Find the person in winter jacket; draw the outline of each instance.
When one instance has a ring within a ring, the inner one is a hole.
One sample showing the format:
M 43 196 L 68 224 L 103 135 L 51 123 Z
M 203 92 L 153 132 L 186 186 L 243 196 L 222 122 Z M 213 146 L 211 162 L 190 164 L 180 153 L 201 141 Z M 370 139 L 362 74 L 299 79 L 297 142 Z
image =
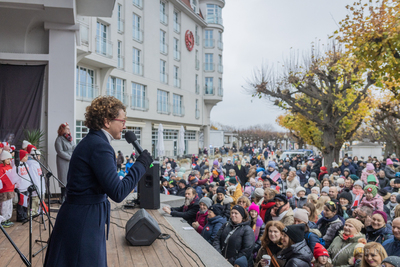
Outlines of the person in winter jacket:
M 304 204 L 308 203 L 307 202 L 306 191 L 307 190 L 303 187 L 300 186 L 296 188 L 295 193 L 296 191 L 296 196 L 292 197 L 289 201 L 290 206 L 293 210 L 297 208 L 302 208 Z
M 255 261 L 255 267 L 262 267 L 262 263 L 261 261 L 263 255 L 269 255 L 271 258 L 271 267 L 275 267 L 284 266 L 285 262 L 286 261 L 277 259 L 277 254 L 283 249 L 280 247 L 280 243 L 282 232 L 285 227 L 281 222 L 277 221 L 270 221 L 266 224 L 264 233 L 261 239 L 261 247 L 258 252 Z
M 378 210 L 383 211 L 383 202 L 382 197 L 380 197 L 377 193 L 377 187 L 374 185 L 368 185 L 364 187 L 365 197 L 361 202 L 359 206 L 359 207 L 366 206 L 370 207 L 374 210 Z
M 380 188 L 382 189 L 386 187 L 390 186 L 390 180 L 386 177 L 385 172 L 384 170 L 379 170 L 377 177 L 378 183 Z
M 333 266 L 329 261 L 329 254 L 327 250 L 319 243 L 316 244 L 316 245 L 313 253 L 315 261 L 313 263 L 312 261 L 312 266 L 315 267 L 333 267 Z
M 252 265 L 253 257 L 252 259 L 251 254 L 255 241 L 254 237 L 254 233 L 250 225 L 250 221 L 249 216 L 246 210 L 242 207 L 236 204 L 232 209 L 230 218 L 228 222 L 221 227 L 216 236 L 213 242 L 213 247 L 230 263 L 234 265 L 235 261 L 243 256 L 248 260 L 248 265 Z
M 354 249 L 358 243 L 359 238 L 365 238 L 365 235 L 360 232 L 364 225 L 358 220 L 352 218 L 346 220 L 343 230 L 339 231 L 339 235 L 335 237 L 335 238 L 329 247 L 328 250 L 329 255 L 332 255 L 332 262 L 333 266 L 337 266 L 342 267 L 349 266 L 349 260 L 353 255 Z
M 222 209 L 221 205 L 213 205 L 209 207 L 208 212 L 207 223 L 203 228 L 201 234 L 205 240 L 211 244 L 211 246 L 220 228 L 227 222 L 226 218 L 221 216 L 222 214 Z
M 331 243 L 336 235 L 338 230 L 344 225 L 344 219 L 337 214 L 341 211 L 339 205 L 332 201 L 330 201 L 325 203 L 323 216 L 319 219 L 317 223 L 317 227 L 320 232 L 322 236 L 323 242 L 326 244 L 322 244 L 327 248 Z
M 310 172 L 307 171 L 307 166 L 305 165 L 301 165 L 300 170 L 296 173 L 299 178 L 300 185 L 303 186 L 309 181 L 310 176 Z
M 178 189 L 177 182 L 175 180 L 171 180 L 169 183 L 168 187 L 167 189 L 170 195 L 177 195 L 178 191 Z
M 307 244 L 312 252 L 314 252 L 315 245 L 320 242 L 318 235 L 313 232 L 311 232 L 309 226 L 308 227 L 309 219 L 309 213 L 306 209 L 302 209 L 300 208 L 295 210 L 294 215 L 294 224 L 304 224 L 305 226 L 304 238 L 305 238 Z
M 389 257 L 390 256 L 396 256 L 400 257 L 400 217 L 396 218 L 392 221 L 392 228 L 393 238 L 390 239 L 383 242 L 383 244 L 382 244 L 386 251 Z
M 318 185 L 317 186 L 315 178 L 309 178 L 307 183 L 304 186 L 305 190 L 306 188 L 306 193 L 307 195 L 312 193 L 311 192 L 311 191 L 313 187 L 317 187 Z
M 395 169 L 393 165 L 393 162 L 389 157 L 386 161 L 386 165 L 384 171 L 385 169 L 385 176 L 390 179 L 392 179 L 396 177 L 396 173 Z
M 347 168 L 349 169 L 351 175 L 352 174 L 356 174 L 356 171 L 353 165 L 350 164 L 350 160 L 346 158 L 347 159 L 344 159 L 342 164 L 340 168 L 342 174 L 344 174 L 344 169 Z
M 324 175 L 327 174 L 328 174 L 327 167 L 323 166 L 321 167 L 320 168 L 320 172 L 318 176 L 318 180 L 320 181 L 322 180 Z
M 265 224 L 267 222 L 272 220 L 271 212 L 275 205 L 276 204 L 274 198 L 276 194 L 275 191 L 269 188 L 265 189 L 264 190 L 264 197 L 261 205 L 260 206 L 260 216 Z
M 261 238 L 263 234 L 265 229 L 265 225 L 263 221 L 259 215 L 260 207 L 256 204 L 253 202 L 248 209 L 251 222 L 251 224 L 250 225 L 254 232 L 255 242 L 256 242 L 253 251 L 254 258 L 256 257 L 257 253 L 261 246 Z
M 284 267 L 290 267 L 294 266 L 299 267 L 307 267 L 311 266 L 311 262 L 313 255 L 304 238 L 305 224 L 298 224 L 296 225 L 290 225 L 285 227 L 282 232 L 282 236 L 281 240 L 283 248 L 283 250 L 279 252 L 277 258 L 282 260 L 286 260 Z
M 392 237 L 392 233 L 390 229 L 386 226 L 387 222 L 387 215 L 385 212 L 381 211 L 374 211 L 372 216 L 372 220 L 371 225 L 366 227 L 366 236 L 367 242 L 376 242 L 381 244 L 386 240 L 390 239 Z
M 230 217 L 231 206 L 231 203 L 233 203 L 233 199 L 229 196 L 225 195 L 226 193 L 224 187 L 220 186 L 217 188 L 216 195 L 213 196 L 213 202 L 214 204 L 218 204 L 222 206 L 222 211 L 221 216 L 226 218 L 228 221 Z
M 181 179 L 181 181 L 180 179 L 178 183 L 177 194 L 175 195 L 185 197 L 186 191 L 188 187 L 187 186 L 186 180 L 185 179 Z
M 0 202 L 0 215 L 4 216 L 5 221 L 1 222 L 2 226 L 6 228 L 15 225 L 10 220 L 12 216 L 13 208 L 13 199 L 15 195 L 14 189 L 15 187 L 11 180 L 6 174 L 7 172 L 11 172 L 12 167 L 11 163 L 12 159 L 12 155 L 7 151 L 4 150 L 0 155 L 0 159 L 2 163 L 0 165 L 0 186 Z
M 231 197 L 233 200 L 233 202 L 231 204 L 231 209 L 235 204 L 236 206 L 237 201 L 243 194 L 242 190 L 241 185 L 238 181 L 238 177 L 235 176 L 235 174 L 234 170 L 231 170 L 230 173 L 230 177 L 228 181 L 229 187 L 227 188 L 227 192 Z
M 395 192 L 393 192 L 390 197 L 390 199 L 387 205 L 385 206 L 387 207 L 389 211 L 388 218 L 391 222 L 394 218 L 394 212 L 395 208 L 398 204 L 396 198 L 399 193 Z
M 274 196 L 275 205 L 271 211 L 272 220 L 277 221 L 281 221 L 285 226 L 294 224 L 294 214 L 292 209 L 285 196 L 281 194 L 278 194 Z
M 288 176 L 286 180 L 286 183 L 287 189 L 291 189 L 296 190 L 296 188 L 300 186 L 300 182 L 296 179 L 296 172 L 294 171 L 290 171 Z
M 199 210 L 199 198 L 194 188 L 187 188 L 185 195 L 185 200 L 183 205 L 179 207 L 171 208 L 167 206 L 163 207 L 164 212 L 171 215 L 173 217 L 180 217 L 187 221 L 187 222 L 190 226 L 196 219 L 196 215 Z
M 337 197 L 339 198 L 339 202 L 343 210 L 343 218 L 346 219 L 352 216 L 352 212 L 353 212 L 351 208 L 352 208 L 353 199 L 352 195 L 349 190 L 350 189 L 346 189 Z
M 231 163 L 231 159 L 229 158 L 228 158 L 225 165 L 222 167 L 227 171 L 225 172 L 229 174 L 229 171 L 232 169 L 234 169 L 234 165 Z
M 360 263 L 360 266 L 365 267 L 386 266 L 385 265 L 381 265 L 383 260 L 387 258 L 388 256 L 385 250 L 380 243 L 374 242 L 368 242 L 364 247 L 364 254 L 362 259 Z
M 375 173 L 375 169 L 372 163 L 367 163 L 366 166 L 366 168 L 362 171 L 360 180 L 363 181 L 364 184 L 368 184 L 368 182 L 367 180 L 370 175 L 373 175 L 375 178 L 377 184 L 376 184 L 378 187 L 379 183 L 379 182 L 377 178 L 377 174 Z
M 210 206 L 211 208 L 212 202 L 212 200 L 207 197 L 204 197 L 200 199 L 199 204 L 199 210 L 196 215 L 196 219 L 195 222 L 192 223 L 192 227 L 197 230 L 198 233 L 201 234 L 205 225 L 207 224 L 208 210 Z

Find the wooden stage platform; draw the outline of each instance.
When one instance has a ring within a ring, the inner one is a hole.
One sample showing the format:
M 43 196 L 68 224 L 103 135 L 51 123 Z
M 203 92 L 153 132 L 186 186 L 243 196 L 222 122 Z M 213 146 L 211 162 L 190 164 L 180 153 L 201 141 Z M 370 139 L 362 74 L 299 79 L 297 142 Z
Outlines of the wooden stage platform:
M 125 224 L 138 209 L 122 209 L 122 203 L 118 204 L 111 202 L 111 221 L 109 239 L 107 242 L 107 261 L 109 267 L 128 266 L 163 266 L 167 267 L 176 266 L 182 266 L 186 267 L 193 266 L 205 266 L 197 255 L 189 249 L 184 241 L 169 223 L 163 215 L 157 210 L 147 210 L 159 224 L 162 233 L 170 234 L 171 238 L 164 240 L 158 239 L 150 246 L 133 247 L 128 245 L 128 243 L 125 239 Z M 28 255 L 29 247 L 29 223 L 23 224 L 15 222 L 15 209 L 13 219 L 15 223 L 14 227 L 6 228 L 7 232 L 24 255 L 29 259 Z M 25 266 L 18 254 L 6 238 L 4 234 L 0 231 L 0 267 L 7 266 L 15 267 L 18 266 Z M 48 230 L 44 230 L 43 225 L 38 223 L 39 218 L 35 218 L 33 225 L 33 242 L 41 236 L 42 240 L 47 240 L 48 236 Z M 43 266 L 46 250 L 32 258 L 32 266 Z M 33 243 L 33 252 L 38 251 L 43 246 L 39 243 Z M 51 213 L 52 217 L 55 217 L 56 213 Z M 193 232 L 194 235 L 198 233 Z

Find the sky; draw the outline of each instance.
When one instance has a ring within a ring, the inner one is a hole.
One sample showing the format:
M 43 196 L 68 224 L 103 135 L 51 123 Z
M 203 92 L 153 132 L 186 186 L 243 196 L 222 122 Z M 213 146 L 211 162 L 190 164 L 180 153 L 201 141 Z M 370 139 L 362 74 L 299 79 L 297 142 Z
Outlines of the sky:
M 211 121 L 241 128 L 259 124 L 271 124 L 275 130 L 283 131 L 284 129 L 278 126 L 275 120 L 284 111 L 274 106 L 269 100 L 254 98 L 242 88 L 247 85 L 246 80 L 250 78 L 255 68 L 259 68 L 264 64 L 278 66 L 290 55 L 291 51 L 308 52 L 311 47 L 311 43 L 320 40 L 321 43 L 328 43 L 328 38 L 338 28 L 338 24 L 348 13 L 345 5 L 351 5 L 353 1 L 346 0 L 227 0 L 222 12 L 224 27 L 223 43 L 224 41 L 223 62 L 224 67 L 223 80 L 224 95 L 223 101 L 218 103 L 211 111 Z

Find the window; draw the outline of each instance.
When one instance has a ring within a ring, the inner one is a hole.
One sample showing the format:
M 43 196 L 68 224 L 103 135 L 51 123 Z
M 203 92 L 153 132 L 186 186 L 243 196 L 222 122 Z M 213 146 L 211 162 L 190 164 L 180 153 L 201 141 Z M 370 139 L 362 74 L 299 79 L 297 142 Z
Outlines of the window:
M 213 95 L 214 93 L 213 81 L 213 77 L 206 77 L 205 80 L 205 94 L 208 95 Z
M 207 23 L 211 23 L 223 25 L 222 16 L 222 8 L 217 5 L 209 4 L 207 4 L 207 20 L 206 18 Z
M 168 99 L 168 92 L 161 90 L 158 89 L 157 94 L 157 110 L 159 113 L 168 114 L 169 114 Z
M 168 16 L 166 14 L 166 3 L 162 1 L 160 1 L 160 22 L 163 24 L 167 25 L 168 23 Z
M 148 100 L 146 97 L 146 87 L 143 85 L 132 82 L 132 94 L 131 105 L 132 109 L 147 110 L 148 110 Z
M 174 86 L 180 88 L 179 70 L 179 67 L 175 66 L 174 67 L 174 71 L 173 76 L 174 74 L 173 78 L 174 76 Z
M 198 34 L 198 25 L 196 25 L 195 28 L 195 33 L 196 45 L 199 45 L 200 41 L 200 38 Z
M 112 57 L 112 45 L 110 41 L 108 39 L 108 26 L 100 22 L 97 22 L 96 35 L 96 53 L 97 53 L 104 56 L 111 57 Z
M 133 131 L 137 138 L 137 140 L 139 143 L 140 145 L 141 133 L 141 127 L 126 126 L 126 130 L 125 128 L 122 132 L 122 135 L 120 140 L 125 140 L 125 133 L 128 131 Z
M 141 50 L 134 48 L 133 49 L 133 73 L 139 75 L 143 75 L 143 66 L 141 62 Z
M 173 94 L 173 115 L 182 116 L 184 115 L 183 107 L 182 103 L 182 99 L 183 97 L 179 95 Z
M 174 52 L 174 59 L 178 61 L 180 60 L 179 42 L 180 41 L 176 38 L 174 38 L 173 50 Z
M 204 44 L 205 48 L 212 48 L 214 47 L 213 30 L 205 30 L 205 42 Z
M 124 69 L 124 57 L 122 55 L 122 42 L 120 41 L 118 41 L 117 53 L 118 55 L 118 69 Z
M 218 34 L 219 32 L 218 47 L 221 51 L 222 50 L 223 50 L 222 34 L 222 32 L 219 31 Z
M 168 76 L 166 72 L 166 61 L 162 60 L 160 60 L 160 81 L 167 84 L 168 82 L 167 76 Z
M 84 122 L 82 121 L 77 120 L 76 123 L 76 127 L 75 131 L 76 137 L 76 142 L 77 144 L 88 134 L 89 130 L 84 124 Z
M 218 55 L 218 72 L 223 73 L 223 68 L 222 59 L 222 55 Z
M 200 118 L 199 102 L 199 101 L 200 100 L 196 99 L 195 104 L 195 118 L 198 119 Z
M 142 42 L 143 40 L 143 32 L 141 28 L 141 17 L 135 14 L 133 14 L 133 40 L 134 40 L 138 42 Z
M 185 131 L 184 138 L 186 140 L 196 140 L 196 131 Z
M 122 17 L 123 15 L 122 5 L 118 4 L 117 11 L 117 16 L 118 26 L 117 24 L 118 31 L 119 33 L 123 33 L 124 31 L 124 21 Z
M 134 5 L 139 8 L 142 9 L 143 7 L 143 0 L 133 0 L 133 5 Z
M 111 77 L 111 75 L 108 79 L 107 88 L 107 95 L 114 96 L 125 104 L 126 101 L 124 96 L 125 92 L 125 80 L 119 79 L 121 78 Z
M 191 0 L 191 6 L 196 14 L 197 12 L 198 14 L 198 0 Z
M 165 32 L 161 30 L 160 31 L 160 52 L 163 54 L 167 54 L 168 52 L 168 50 L 166 42 L 166 32 Z
M 178 139 L 179 131 L 177 130 L 168 129 L 164 129 L 163 134 L 164 139 L 167 140 L 176 140 Z
M 222 78 L 219 78 L 218 85 L 218 94 L 219 96 L 223 96 L 223 91 L 222 82 Z
M 98 96 L 98 92 L 97 88 L 95 84 L 94 70 L 92 70 L 85 68 L 77 66 L 76 69 L 76 82 L 77 80 L 76 89 L 76 95 L 77 99 L 82 100 L 91 100 Z
M 210 72 L 214 71 L 213 54 L 209 53 L 206 53 L 205 56 L 205 61 L 204 65 L 205 65 L 204 71 Z
M 199 70 L 199 64 L 200 62 L 198 58 L 198 50 L 196 50 L 195 53 L 195 66 L 196 70 Z
M 173 14 L 173 28 L 176 33 L 180 33 L 179 15 L 180 14 L 176 11 L 174 11 Z
M 197 73 L 195 76 L 195 90 L 196 94 L 199 94 L 200 90 L 199 88 L 198 77 L 199 77 Z

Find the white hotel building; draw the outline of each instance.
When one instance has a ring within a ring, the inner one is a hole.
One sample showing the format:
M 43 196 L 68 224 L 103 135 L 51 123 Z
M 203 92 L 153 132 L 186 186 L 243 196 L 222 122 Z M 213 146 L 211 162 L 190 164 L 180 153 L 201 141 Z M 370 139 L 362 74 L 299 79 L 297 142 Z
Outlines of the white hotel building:
M 199 146 L 209 146 L 210 111 L 223 97 L 222 77 L 223 71 L 223 26 L 221 12 L 225 4 L 225 0 L 116 0 L 111 17 L 97 17 L 77 16 L 76 21 L 80 31 L 76 49 L 76 97 L 75 102 L 76 138 L 78 142 L 88 131 L 83 125 L 85 109 L 92 99 L 99 95 L 113 95 L 122 101 L 127 107 L 127 129 L 135 132 L 143 147 L 156 154 L 157 130 L 160 123 L 163 125 L 166 156 L 176 156 L 178 152 L 178 131 L 182 125 L 185 129 L 186 154 L 198 153 Z M 131 147 L 123 141 L 113 141 L 114 150 L 120 150 L 126 155 L 131 152 Z

